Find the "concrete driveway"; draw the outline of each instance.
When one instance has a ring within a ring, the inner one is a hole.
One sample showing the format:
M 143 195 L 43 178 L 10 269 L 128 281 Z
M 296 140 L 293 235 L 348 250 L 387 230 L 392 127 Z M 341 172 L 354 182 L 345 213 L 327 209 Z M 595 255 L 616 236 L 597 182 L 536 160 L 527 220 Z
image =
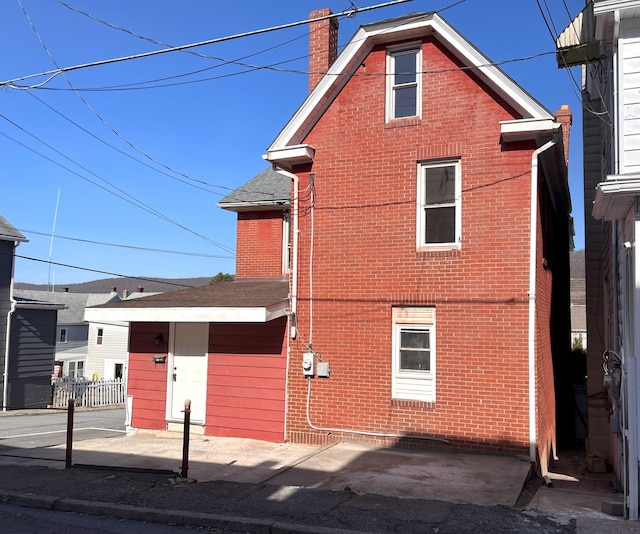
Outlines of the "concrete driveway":
M 245 439 L 196 436 L 190 438 L 188 476 L 201 482 L 219 480 L 250 483 L 264 483 L 282 486 L 318 488 L 353 492 L 357 494 L 371 493 L 394 497 L 433 500 L 490 506 L 495 505 L 513 506 L 525 483 L 530 467 L 528 462 L 514 457 L 495 456 L 382 448 L 353 442 L 342 442 L 321 446 L 274 443 Z M 182 435 L 174 433 L 160 432 L 82 441 L 74 444 L 73 463 L 147 469 L 169 469 L 180 473 L 182 462 Z M 58 447 L 47 454 L 63 454 L 64 448 Z

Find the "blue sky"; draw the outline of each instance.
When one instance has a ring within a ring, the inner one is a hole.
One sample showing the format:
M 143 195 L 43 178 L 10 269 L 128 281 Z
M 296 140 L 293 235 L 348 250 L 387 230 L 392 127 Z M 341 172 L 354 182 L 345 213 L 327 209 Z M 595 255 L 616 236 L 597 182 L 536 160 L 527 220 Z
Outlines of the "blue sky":
M 194 43 L 308 19 L 311 10 L 327 7 L 338 13 L 350 8 L 350 0 L 246 0 L 241 3 L 200 0 L 115 0 L 90 2 L 78 0 L 6 0 L 0 3 L 0 46 L 6 51 L 0 64 L 0 82 L 29 77 L 16 83 L 29 89 L 5 88 L 0 94 L 0 158 L 2 171 L 0 213 L 30 239 L 19 247 L 16 254 L 34 259 L 17 258 L 15 277 L 17 282 L 67 284 L 107 277 L 100 273 L 45 263 L 50 257 L 53 262 L 124 275 L 168 278 L 206 276 L 235 271 L 235 215 L 215 207 L 220 198 L 265 168 L 262 154 L 307 94 L 308 27 L 301 26 L 192 49 L 202 56 L 178 52 L 71 71 L 64 77 L 30 76 L 60 68 L 138 54 L 163 48 L 147 39 L 173 46 Z M 359 25 L 416 12 L 437 11 L 491 60 L 502 64 L 503 70 L 553 113 L 565 103 L 574 111 L 570 156 L 570 181 L 578 249 L 584 245 L 582 177 L 582 118 L 578 88 L 566 71 L 556 69 L 554 42 L 546 25 L 559 33 L 584 6 L 584 0 L 538 0 L 548 14 L 545 24 L 536 0 L 466 0 L 445 10 L 456 0 L 417 0 L 373 10 L 340 20 L 340 44 L 344 46 Z M 382 3 L 358 1 L 360 9 Z M 225 64 L 222 60 L 241 60 L 245 65 Z M 573 78 L 580 84 L 580 70 L 573 69 Z

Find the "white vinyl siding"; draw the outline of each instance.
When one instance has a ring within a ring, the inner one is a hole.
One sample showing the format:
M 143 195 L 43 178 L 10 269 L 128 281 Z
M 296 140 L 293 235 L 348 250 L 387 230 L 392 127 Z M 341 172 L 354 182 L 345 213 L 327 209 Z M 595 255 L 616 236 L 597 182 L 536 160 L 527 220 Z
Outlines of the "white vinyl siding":
M 637 19 L 623 20 L 623 25 L 620 54 L 621 70 L 622 100 L 621 119 L 619 123 L 623 125 L 620 147 L 621 160 L 620 173 L 623 174 L 640 172 L 640 23 Z
M 400 400 L 414 400 L 426 402 L 435 402 L 436 396 L 436 361 L 435 308 L 429 307 L 394 307 L 392 313 L 393 327 L 392 358 L 392 398 Z
M 100 378 L 104 378 L 116 371 L 113 364 L 121 362 L 125 364 L 128 352 L 128 335 L 129 329 L 127 323 L 115 323 L 111 324 L 107 323 L 89 323 L 89 340 L 87 355 L 87 366 L 86 370 L 87 376 L 91 376 L 96 372 Z M 102 344 L 97 343 L 98 336 L 97 334 L 98 330 L 102 330 Z M 110 362 L 109 369 L 106 368 L 107 362 Z

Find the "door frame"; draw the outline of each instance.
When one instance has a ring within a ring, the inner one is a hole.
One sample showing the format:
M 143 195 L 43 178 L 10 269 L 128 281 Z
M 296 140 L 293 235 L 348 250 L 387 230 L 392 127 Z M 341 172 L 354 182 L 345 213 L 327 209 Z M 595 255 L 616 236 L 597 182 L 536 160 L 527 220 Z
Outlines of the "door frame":
M 173 382 L 173 373 L 175 365 L 176 339 L 176 323 L 172 321 L 169 325 L 168 359 L 167 372 L 166 410 L 166 421 L 169 423 L 183 423 L 184 419 L 177 419 L 172 416 L 173 410 Z M 192 424 L 205 426 L 206 417 L 206 398 L 208 387 L 208 375 L 204 383 L 205 407 L 203 414 L 202 420 L 191 421 Z M 204 357 L 205 361 L 205 368 L 208 368 L 208 334 Z M 209 323 L 206 323 L 208 333 Z M 196 324 L 203 324 L 201 323 L 193 323 Z

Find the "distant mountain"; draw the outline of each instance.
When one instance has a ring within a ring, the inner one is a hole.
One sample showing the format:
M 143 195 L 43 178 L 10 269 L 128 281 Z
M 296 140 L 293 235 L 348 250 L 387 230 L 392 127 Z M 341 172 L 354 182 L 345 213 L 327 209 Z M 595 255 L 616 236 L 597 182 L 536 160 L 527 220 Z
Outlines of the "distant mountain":
M 125 289 L 130 293 L 138 291 L 142 288 L 146 292 L 165 292 L 208 285 L 212 277 L 201 277 L 197 278 L 178 278 L 174 279 L 164 278 L 157 279 L 137 278 L 110 278 L 74 284 L 70 284 L 56 285 L 54 289 L 57 292 L 64 292 L 68 287 L 68 291 L 74 293 L 110 293 L 114 288 L 117 293 L 121 295 Z M 47 284 L 35 284 L 15 282 L 14 286 L 18 289 L 40 290 L 47 291 Z

